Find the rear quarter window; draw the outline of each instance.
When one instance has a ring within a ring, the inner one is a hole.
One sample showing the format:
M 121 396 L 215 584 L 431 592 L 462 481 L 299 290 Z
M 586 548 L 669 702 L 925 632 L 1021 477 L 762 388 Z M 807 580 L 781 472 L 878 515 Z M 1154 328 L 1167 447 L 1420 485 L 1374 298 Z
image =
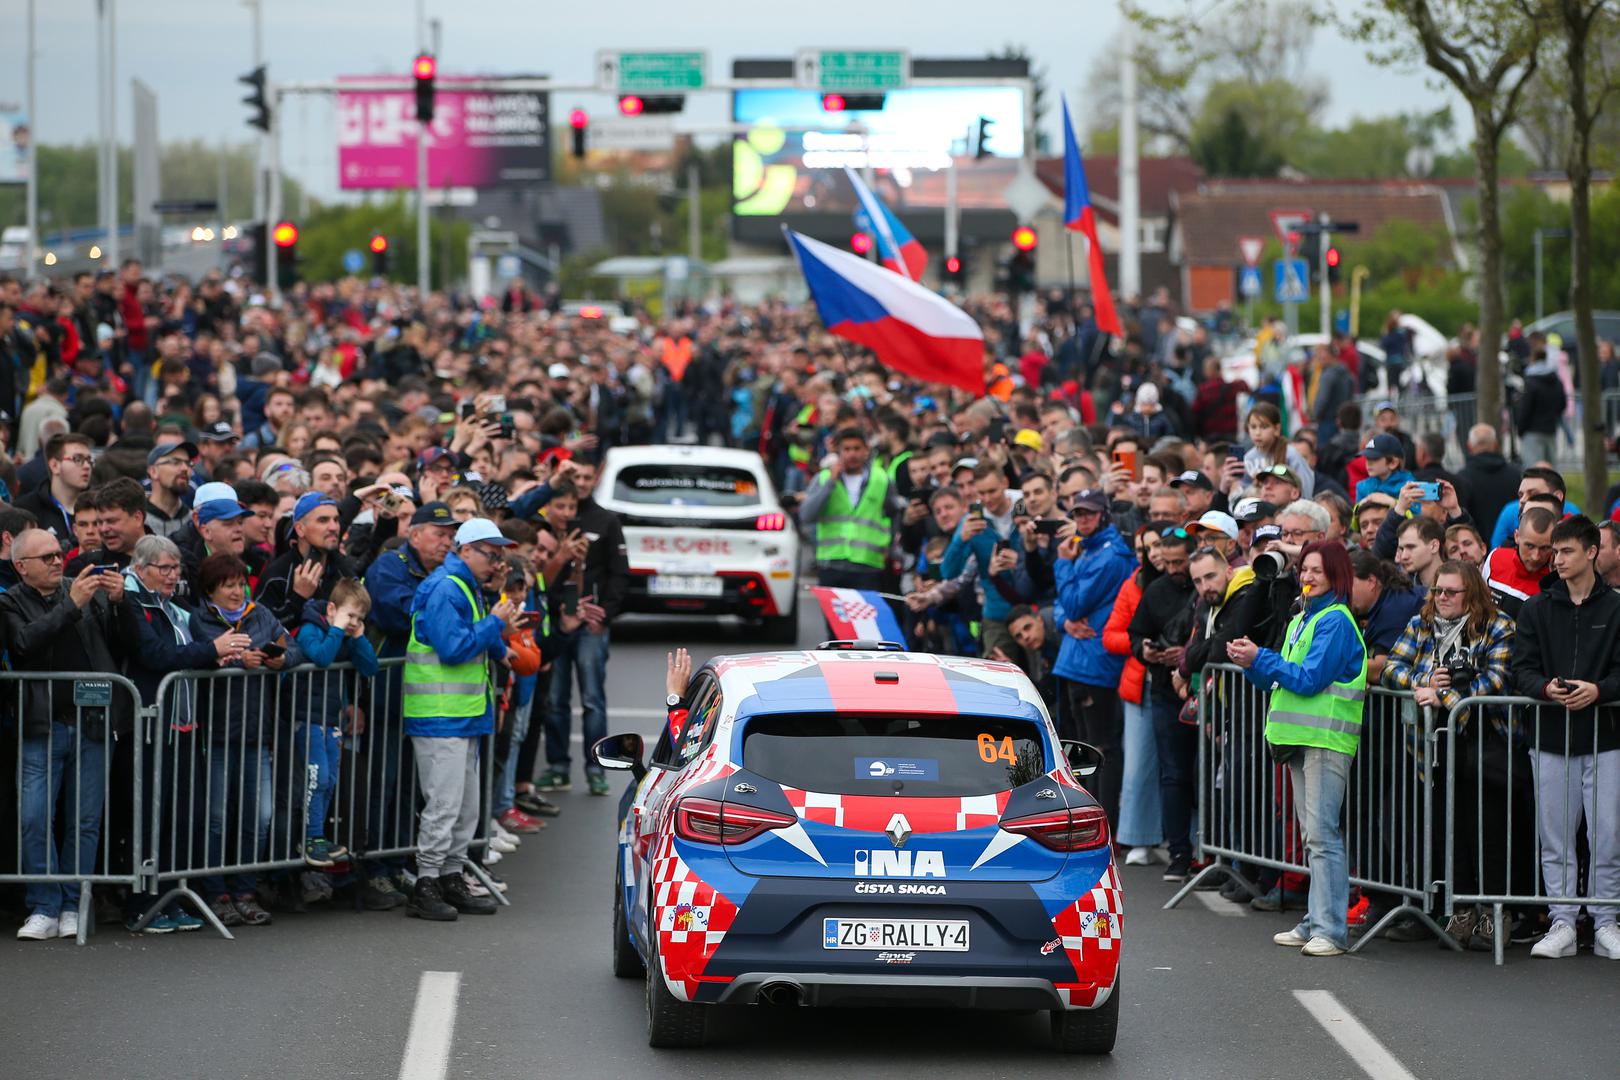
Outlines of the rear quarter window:
M 758 480 L 751 471 L 734 467 L 683 463 L 645 463 L 625 466 L 616 474 L 612 495 L 620 502 L 645 505 L 737 508 L 758 506 L 761 498 Z
M 745 722 L 741 765 L 763 777 L 788 786 L 824 793 L 953 797 L 999 793 L 1028 783 L 1048 771 L 1041 735 L 1034 721 L 997 717 L 835 714 L 789 714 L 754 717 Z

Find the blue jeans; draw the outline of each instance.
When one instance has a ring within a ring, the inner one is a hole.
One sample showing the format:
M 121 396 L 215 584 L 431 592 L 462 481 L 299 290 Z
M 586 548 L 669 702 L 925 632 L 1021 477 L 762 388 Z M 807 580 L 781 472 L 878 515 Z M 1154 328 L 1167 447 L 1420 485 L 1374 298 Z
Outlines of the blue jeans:
M 22 861 L 24 874 L 97 874 L 97 855 L 105 793 L 105 745 L 87 737 L 80 739 L 74 726 L 53 722 L 48 736 L 23 738 L 21 760 L 21 799 Z M 32 913 L 57 919 L 65 907 L 76 908 L 80 897 L 80 883 L 30 883 L 25 895 Z M 55 839 L 59 816 L 67 820 L 61 828 L 71 860 L 64 866 Z M 65 774 L 69 783 L 58 815 L 58 801 Z
M 1158 753 L 1159 783 L 1162 825 L 1165 839 L 1172 859 L 1192 856 L 1191 834 L 1197 779 L 1198 727 L 1179 722 L 1181 704 L 1178 699 L 1150 696 L 1152 721 Z M 1143 692 L 1151 696 L 1151 688 Z
M 342 737 L 341 729 L 317 724 L 296 724 L 294 736 L 294 754 L 300 765 L 299 773 L 302 777 L 304 836 L 309 837 L 325 837 L 327 820 L 332 796 L 336 788 L 338 774 L 341 767 Z
M 251 864 L 267 860 L 274 809 L 271 750 L 267 747 L 234 743 L 219 743 L 209 745 L 207 798 L 209 827 L 208 856 L 210 866 L 224 866 L 226 857 L 234 864 Z M 202 879 L 201 887 L 207 897 L 251 895 L 256 889 L 257 873 L 251 872 L 228 875 L 212 875 Z
M 1348 944 L 1347 915 L 1349 889 L 1347 852 L 1341 819 L 1352 756 L 1335 751 L 1310 747 L 1288 762 L 1297 818 L 1303 827 L 1310 879 L 1307 913 L 1296 929 L 1302 937 L 1324 937 L 1343 948 Z
M 1158 751 L 1152 716 L 1148 705 L 1123 702 L 1124 720 L 1123 774 L 1120 813 L 1116 837 L 1119 843 L 1135 846 L 1156 846 L 1164 842 Z
M 534 701 L 532 697 L 525 705 L 513 709 L 510 715 L 511 728 L 509 749 L 498 776 L 492 815 L 497 816 L 514 806 L 517 765 L 522 745 L 529 731 Z
M 546 723 L 546 754 L 548 765 L 565 773 L 569 772 L 573 680 L 577 672 L 581 700 L 584 743 L 587 751 L 593 743 L 607 734 L 605 688 L 605 670 L 609 655 L 609 630 L 591 634 L 583 628 L 572 634 L 559 635 L 560 649 L 554 660 L 551 674 L 549 712 Z M 602 771 L 587 755 L 585 770 L 588 775 L 601 775 Z

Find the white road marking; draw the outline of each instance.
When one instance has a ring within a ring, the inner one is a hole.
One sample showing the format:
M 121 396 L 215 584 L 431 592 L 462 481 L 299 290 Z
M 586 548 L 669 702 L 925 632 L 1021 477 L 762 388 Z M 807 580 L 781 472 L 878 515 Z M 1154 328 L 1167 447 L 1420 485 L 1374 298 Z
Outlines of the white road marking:
M 1362 1070 L 1374 1080 L 1416 1080 L 1413 1076 L 1388 1050 L 1329 990 L 1294 990 L 1293 995 Z
M 1200 903 L 1215 914 L 1225 917 L 1237 917 L 1246 916 L 1249 910 L 1246 904 L 1235 904 L 1222 898 L 1218 892 L 1201 891 L 1195 890 L 1192 894 Z
M 421 975 L 409 1035 L 399 1073 L 399 1080 L 444 1080 L 448 1068 L 457 1008 L 461 972 L 424 971 Z

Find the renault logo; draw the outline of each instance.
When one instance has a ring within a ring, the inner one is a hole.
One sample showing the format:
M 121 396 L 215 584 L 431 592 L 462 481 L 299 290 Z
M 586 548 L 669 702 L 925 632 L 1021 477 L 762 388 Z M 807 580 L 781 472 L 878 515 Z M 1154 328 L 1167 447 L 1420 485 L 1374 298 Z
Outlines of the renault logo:
M 902 849 L 912 834 L 912 830 L 905 816 L 901 813 L 895 813 L 886 827 L 885 832 L 895 849 Z

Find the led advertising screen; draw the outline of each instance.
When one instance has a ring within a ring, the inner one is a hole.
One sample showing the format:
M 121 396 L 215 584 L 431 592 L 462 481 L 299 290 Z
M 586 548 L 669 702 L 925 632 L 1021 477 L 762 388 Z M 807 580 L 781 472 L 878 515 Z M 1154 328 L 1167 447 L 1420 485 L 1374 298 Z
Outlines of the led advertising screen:
M 548 116 L 549 95 L 535 92 L 457 92 L 454 78 L 440 77 L 438 83 L 428 151 L 428 186 L 484 188 L 519 185 L 550 179 Z M 340 91 L 337 100 L 340 187 L 344 189 L 406 189 L 416 187 L 416 129 L 414 92 L 407 83 L 397 91 Z
M 733 92 L 733 119 L 750 127 L 733 142 L 734 213 L 738 218 L 812 214 L 853 214 L 857 203 L 843 168 L 872 169 L 873 187 L 895 212 L 942 209 L 946 203 L 946 170 L 956 162 L 958 205 L 964 210 L 1005 209 L 1004 191 L 1017 175 L 1018 160 L 1024 153 L 1024 93 L 1012 86 L 946 87 L 927 86 L 888 91 L 881 110 L 824 111 L 819 92 L 793 89 L 749 89 Z M 990 121 L 983 160 L 977 154 L 980 117 Z

